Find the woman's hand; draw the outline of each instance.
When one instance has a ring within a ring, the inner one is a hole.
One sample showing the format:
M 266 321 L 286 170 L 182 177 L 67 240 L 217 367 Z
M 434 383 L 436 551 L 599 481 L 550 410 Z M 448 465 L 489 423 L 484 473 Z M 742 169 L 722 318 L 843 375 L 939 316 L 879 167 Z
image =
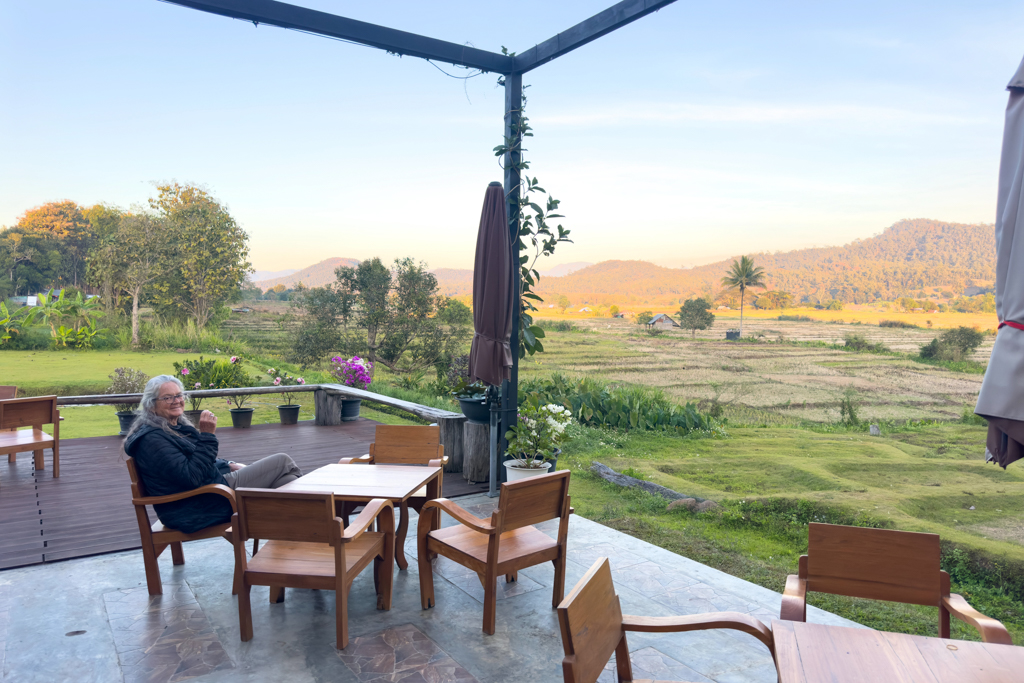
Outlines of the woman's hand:
M 198 429 L 202 433 L 207 433 L 214 434 L 217 423 L 217 417 L 211 412 L 207 410 L 203 410 L 200 416 Z

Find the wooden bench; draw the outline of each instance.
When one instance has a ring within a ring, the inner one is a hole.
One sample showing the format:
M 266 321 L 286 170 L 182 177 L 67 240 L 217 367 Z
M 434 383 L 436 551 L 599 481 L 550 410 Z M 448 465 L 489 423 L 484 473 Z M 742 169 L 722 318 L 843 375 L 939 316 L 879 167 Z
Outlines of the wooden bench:
M 60 418 L 56 402 L 57 396 L 46 396 L 42 397 L 14 398 L 0 400 L 0 455 L 7 454 L 9 462 L 15 462 L 17 452 L 34 451 L 35 470 L 44 470 L 44 448 L 51 448 L 53 453 L 53 477 L 59 477 L 59 426 Z M 53 435 L 46 434 L 41 427 L 47 424 L 53 424 Z M 31 427 L 31 429 L 20 429 L 23 427 Z M 16 431 L 2 431 L 10 429 Z

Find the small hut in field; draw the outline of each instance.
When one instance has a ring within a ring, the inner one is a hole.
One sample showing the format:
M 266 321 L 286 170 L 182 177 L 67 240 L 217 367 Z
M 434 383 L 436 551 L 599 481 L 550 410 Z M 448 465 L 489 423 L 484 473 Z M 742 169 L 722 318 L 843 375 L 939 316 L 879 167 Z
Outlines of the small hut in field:
M 655 316 L 648 322 L 646 324 L 648 328 L 659 329 L 671 329 L 674 327 L 678 328 L 680 325 L 666 314 L 659 314 Z

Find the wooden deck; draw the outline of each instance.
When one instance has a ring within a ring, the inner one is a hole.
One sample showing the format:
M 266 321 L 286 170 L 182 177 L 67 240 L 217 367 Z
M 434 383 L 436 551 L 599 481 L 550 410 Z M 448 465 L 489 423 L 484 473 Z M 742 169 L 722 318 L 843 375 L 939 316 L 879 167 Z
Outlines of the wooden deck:
M 15 465 L 0 460 L 0 569 L 136 548 L 140 546 L 138 527 L 133 510 L 127 469 L 122 459 L 120 436 L 61 440 L 61 477 L 53 479 L 51 452 L 46 450 L 44 470 L 34 471 L 31 452 L 19 454 Z M 315 426 L 311 421 L 288 427 L 277 424 L 260 425 L 247 429 L 218 428 L 222 458 L 248 463 L 277 452 L 287 452 L 305 472 L 336 461 L 340 458 L 363 455 L 373 438 L 376 422 L 360 419 L 337 426 Z M 446 474 L 443 486 L 444 496 L 452 497 L 486 491 L 486 485 L 472 485 L 465 482 L 460 474 Z

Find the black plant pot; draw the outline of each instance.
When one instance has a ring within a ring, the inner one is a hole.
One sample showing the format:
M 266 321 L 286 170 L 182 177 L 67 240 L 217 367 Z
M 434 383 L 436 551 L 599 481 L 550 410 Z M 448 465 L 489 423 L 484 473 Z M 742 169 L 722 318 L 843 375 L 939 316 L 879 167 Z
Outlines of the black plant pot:
M 359 412 L 361 403 L 361 399 L 342 399 L 341 418 L 342 421 L 356 421 L 359 417 Z
M 299 413 L 301 406 L 297 404 L 278 405 L 280 420 L 281 425 L 293 425 L 297 424 Z
M 499 469 L 499 481 L 504 484 L 507 480 L 507 469 L 504 465 L 504 462 L 515 459 L 512 455 L 506 453 Z M 554 457 L 546 461 L 551 463 L 551 467 L 546 471 L 550 473 L 557 471 L 557 461 L 558 457 L 561 453 L 561 449 L 556 449 L 554 452 Z
M 120 428 L 119 436 L 126 436 L 136 418 L 136 413 L 133 411 L 119 411 L 115 413 L 118 417 Z
M 488 424 L 490 420 L 490 407 L 484 399 L 472 399 L 458 398 L 463 413 L 470 422 Z
M 229 410 L 231 414 L 233 428 L 247 428 L 251 426 L 254 409 L 252 408 L 234 408 Z

